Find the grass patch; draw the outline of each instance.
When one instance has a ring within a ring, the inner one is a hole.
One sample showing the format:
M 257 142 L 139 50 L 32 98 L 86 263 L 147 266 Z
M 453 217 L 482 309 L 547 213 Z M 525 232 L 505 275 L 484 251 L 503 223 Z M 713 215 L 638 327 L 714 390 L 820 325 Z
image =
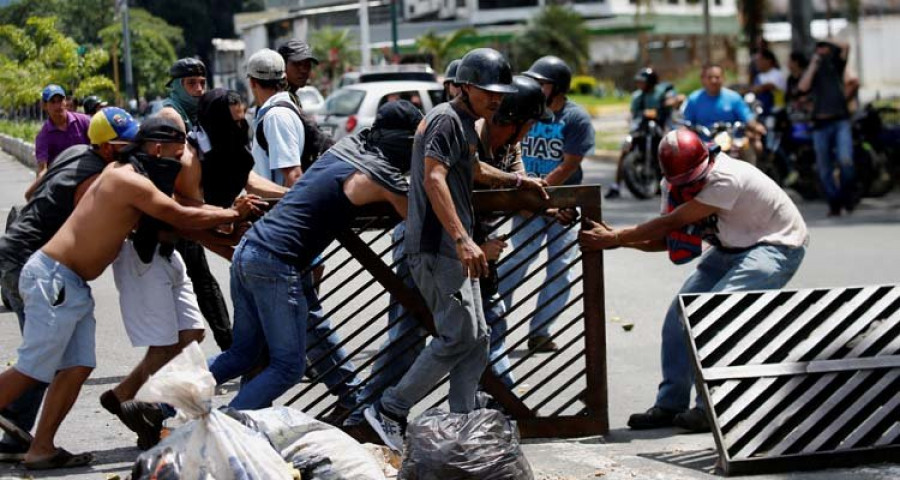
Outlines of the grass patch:
M 630 98 L 626 97 L 621 98 L 612 96 L 598 97 L 592 95 L 570 94 L 566 94 L 570 100 L 584 108 L 593 116 L 597 116 L 609 113 L 615 113 L 619 111 L 624 111 L 628 109 L 630 104 Z
M 33 143 L 43 124 L 42 122 L 32 121 L 22 121 L 0 120 L 0 133 L 6 134 L 11 136 L 17 138 Z

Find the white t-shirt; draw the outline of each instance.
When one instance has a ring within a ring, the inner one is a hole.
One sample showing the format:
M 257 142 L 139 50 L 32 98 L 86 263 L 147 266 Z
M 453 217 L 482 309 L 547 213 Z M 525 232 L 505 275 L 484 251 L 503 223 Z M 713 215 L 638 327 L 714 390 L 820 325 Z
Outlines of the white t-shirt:
M 762 85 L 769 84 L 773 84 L 777 90 L 784 92 L 786 89 L 786 78 L 782 71 L 773 67 L 767 72 L 759 72 L 757 75 L 757 84 Z
M 720 154 L 707 177 L 707 183 L 695 198 L 698 202 L 718 208 L 718 213 L 706 221 L 707 227 L 704 235 L 711 234 L 716 236 L 724 248 L 746 248 L 762 243 L 795 247 L 805 245 L 809 239 L 805 222 L 795 204 L 777 184 L 761 171 L 748 163 Z
M 283 107 L 268 108 L 277 102 L 282 101 L 292 102 L 288 92 L 279 92 L 268 99 L 259 109 L 254 123 L 253 132 L 257 131 L 258 122 L 262 119 L 263 123 L 263 129 L 268 146 L 268 155 L 259 145 L 256 138 L 254 138 L 251 152 L 255 162 L 254 171 L 261 176 L 281 185 L 284 179 L 280 169 L 293 167 L 301 165 L 301 155 L 305 140 L 304 126 L 297 114 Z

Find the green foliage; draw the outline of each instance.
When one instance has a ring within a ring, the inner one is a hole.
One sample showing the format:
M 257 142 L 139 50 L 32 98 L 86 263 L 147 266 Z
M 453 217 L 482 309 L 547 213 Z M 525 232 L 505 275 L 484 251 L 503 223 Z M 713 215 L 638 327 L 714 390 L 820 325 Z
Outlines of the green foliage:
M 21 0 L 0 9 L 0 24 L 24 25 L 30 17 L 49 17 L 54 16 L 60 19 L 58 26 L 62 33 L 70 37 L 80 45 L 100 45 L 99 28 L 113 22 L 113 14 L 114 0 Z
M 529 22 L 526 28 L 522 33 L 515 37 L 512 43 L 512 59 L 516 70 L 525 70 L 537 59 L 546 55 L 556 55 L 568 63 L 576 73 L 586 72 L 589 65 L 589 33 L 585 26 L 583 18 L 572 9 L 554 5 L 545 8 Z
M 42 122 L 34 121 L 22 121 L 0 120 L 0 133 L 4 134 L 30 142 L 34 142 L 37 135 L 42 127 Z
M 598 81 L 594 77 L 583 75 L 573 76 L 571 83 L 570 91 L 587 95 L 593 94 L 598 85 Z
M 97 71 L 108 61 L 108 54 L 102 49 L 89 49 L 83 57 L 78 54 L 78 46 L 75 41 L 60 32 L 55 17 L 32 17 L 26 20 L 24 28 L 11 25 L 0 25 L 0 105 L 10 109 L 33 104 L 38 100 L 41 89 L 49 83 L 58 83 L 76 96 L 113 91 L 113 85 L 108 79 L 97 75 Z
M 443 72 L 449 62 L 463 56 L 468 47 L 460 44 L 460 41 L 463 37 L 476 35 L 477 32 L 472 28 L 464 28 L 455 31 L 446 36 L 439 35 L 433 30 L 429 31 L 417 39 L 416 42 L 418 52 L 430 55 L 432 58 L 432 67 L 439 72 Z
M 701 70 L 699 67 L 687 70 L 682 73 L 679 78 L 673 82 L 677 92 L 687 95 L 701 88 L 702 88 L 701 79 Z M 724 73 L 725 77 L 723 83 L 726 85 L 738 83 L 738 76 L 735 71 L 726 69 Z
M 350 33 L 348 29 L 335 30 L 330 27 L 325 27 L 310 34 L 309 43 L 312 47 L 314 55 L 322 62 L 319 68 L 324 69 L 329 81 L 333 80 L 360 62 L 360 53 L 358 47 L 358 42 Z
M 164 93 L 168 78 L 168 70 L 177 59 L 176 50 L 184 45 L 181 28 L 174 26 L 142 9 L 130 9 L 130 22 L 133 76 L 139 95 L 149 96 Z M 104 28 L 100 32 L 103 43 L 111 52 L 113 48 L 117 49 L 120 64 L 124 66 L 123 51 L 123 38 L 122 23 L 116 22 Z

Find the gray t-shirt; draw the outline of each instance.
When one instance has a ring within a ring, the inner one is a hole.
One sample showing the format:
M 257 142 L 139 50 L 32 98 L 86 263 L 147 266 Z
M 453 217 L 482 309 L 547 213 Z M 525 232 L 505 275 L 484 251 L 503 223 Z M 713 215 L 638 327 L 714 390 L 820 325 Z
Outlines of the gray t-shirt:
M 445 164 L 449 170 L 446 179 L 458 217 L 469 235 L 473 235 L 474 217 L 472 202 L 472 194 L 478 139 L 474 126 L 475 118 L 447 102 L 432 109 L 425 118 L 425 129 L 417 131 L 414 142 L 411 162 L 409 200 L 405 245 L 406 253 L 433 253 L 457 259 L 454 239 L 445 231 L 433 210 L 424 188 L 425 157 L 430 157 Z

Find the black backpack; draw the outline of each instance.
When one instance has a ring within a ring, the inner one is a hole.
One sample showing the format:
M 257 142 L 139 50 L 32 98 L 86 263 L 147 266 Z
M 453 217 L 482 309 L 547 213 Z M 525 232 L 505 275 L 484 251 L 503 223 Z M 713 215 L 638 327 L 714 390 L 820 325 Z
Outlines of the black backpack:
M 318 157 L 334 145 L 335 141 L 331 136 L 325 133 L 320 130 L 316 121 L 312 116 L 298 109 L 296 105 L 289 101 L 282 100 L 274 103 L 266 112 L 267 115 L 272 108 L 280 107 L 287 108 L 296 114 L 303 124 L 305 137 L 303 149 L 301 153 L 301 167 L 304 172 L 313 164 Z M 258 123 L 256 130 L 256 137 L 258 145 L 268 154 L 269 145 L 265 137 L 263 125 L 264 116 Z

